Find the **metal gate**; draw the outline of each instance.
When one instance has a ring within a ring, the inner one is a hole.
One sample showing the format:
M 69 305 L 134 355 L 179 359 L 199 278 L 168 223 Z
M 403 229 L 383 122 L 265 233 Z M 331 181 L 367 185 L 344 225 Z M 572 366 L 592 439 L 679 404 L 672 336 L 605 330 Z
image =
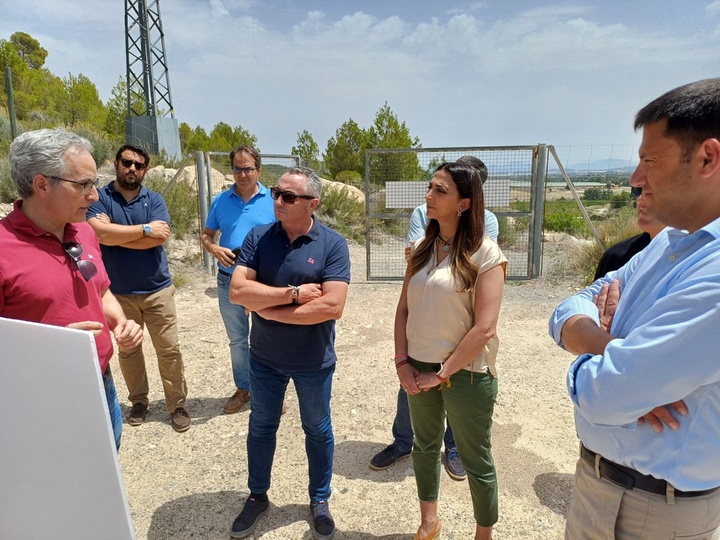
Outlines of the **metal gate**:
M 547 171 L 548 149 L 546 145 L 531 146 L 481 147 L 467 147 L 420 149 L 368 149 L 365 154 L 366 236 L 367 280 L 398 280 L 403 278 L 406 267 L 404 252 L 410 217 L 413 209 L 423 203 L 427 185 L 438 165 L 469 155 L 480 158 L 488 167 L 488 179 L 484 186 L 485 207 L 496 215 L 499 225 L 498 243 L 508 260 L 508 279 L 527 279 L 539 276 L 541 271 L 543 209 L 545 176 Z

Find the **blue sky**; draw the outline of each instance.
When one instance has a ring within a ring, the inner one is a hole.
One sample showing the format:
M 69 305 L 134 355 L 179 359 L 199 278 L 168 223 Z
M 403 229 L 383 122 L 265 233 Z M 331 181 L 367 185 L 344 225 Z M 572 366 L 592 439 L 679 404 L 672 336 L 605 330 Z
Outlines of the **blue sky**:
M 406 0 L 305 0 L 162 0 L 161 7 L 176 119 L 209 130 L 219 121 L 254 132 L 263 153 L 288 153 L 302 130 L 310 131 L 322 150 L 337 128 L 350 118 L 367 128 L 385 101 L 425 147 L 548 144 L 559 147 L 594 145 L 596 156 L 604 145 L 637 145 L 641 137 L 632 130 L 633 114 L 648 101 L 679 84 L 720 75 L 720 0 L 614 0 L 575 2 L 488 0 L 481 2 Z M 47 66 L 58 76 L 83 73 L 96 83 L 104 101 L 125 69 L 124 34 L 124 0 L 92 0 L 90 11 L 73 0 L 0 0 L 0 38 L 7 39 L 15 30 L 30 33 L 49 51 Z

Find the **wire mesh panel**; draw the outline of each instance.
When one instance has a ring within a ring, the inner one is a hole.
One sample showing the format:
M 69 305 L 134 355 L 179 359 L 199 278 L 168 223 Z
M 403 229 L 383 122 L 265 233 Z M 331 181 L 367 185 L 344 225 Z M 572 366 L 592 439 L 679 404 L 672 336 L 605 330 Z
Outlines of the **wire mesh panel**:
M 530 262 L 533 172 L 536 146 L 517 147 L 492 147 L 372 150 L 366 151 L 366 213 L 367 217 L 366 238 L 367 280 L 394 280 L 403 278 L 406 267 L 404 252 L 410 217 L 414 208 L 423 204 L 427 186 L 436 168 L 444 162 L 454 161 L 463 156 L 474 156 L 482 160 L 488 168 L 488 179 L 484 186 L 485 207 L 497 216 L 499 227 L 498 243 L 508 260 L 508 279 L 526 279 L 531 277 Z

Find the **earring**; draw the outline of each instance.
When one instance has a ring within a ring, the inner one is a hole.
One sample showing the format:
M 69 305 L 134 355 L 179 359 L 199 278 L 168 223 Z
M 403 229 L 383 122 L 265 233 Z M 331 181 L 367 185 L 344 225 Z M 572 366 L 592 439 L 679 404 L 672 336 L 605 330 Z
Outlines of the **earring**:
M 460 217 L 461 217 L 462 213 L 462 211 L 460 208 L 457 212 L 457 216 Z

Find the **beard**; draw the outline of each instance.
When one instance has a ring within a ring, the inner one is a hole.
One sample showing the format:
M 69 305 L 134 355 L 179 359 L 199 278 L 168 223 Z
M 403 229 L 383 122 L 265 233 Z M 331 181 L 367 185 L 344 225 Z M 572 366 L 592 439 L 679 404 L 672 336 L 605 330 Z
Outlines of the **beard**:
M 127 190 L 134 191 L 139 189 L 142 183 L 142 179 L 136 177 L 134 178 L 129 178 L 125 176 L 120 177 L 119 175 L 116 179 L 121 188 Z

